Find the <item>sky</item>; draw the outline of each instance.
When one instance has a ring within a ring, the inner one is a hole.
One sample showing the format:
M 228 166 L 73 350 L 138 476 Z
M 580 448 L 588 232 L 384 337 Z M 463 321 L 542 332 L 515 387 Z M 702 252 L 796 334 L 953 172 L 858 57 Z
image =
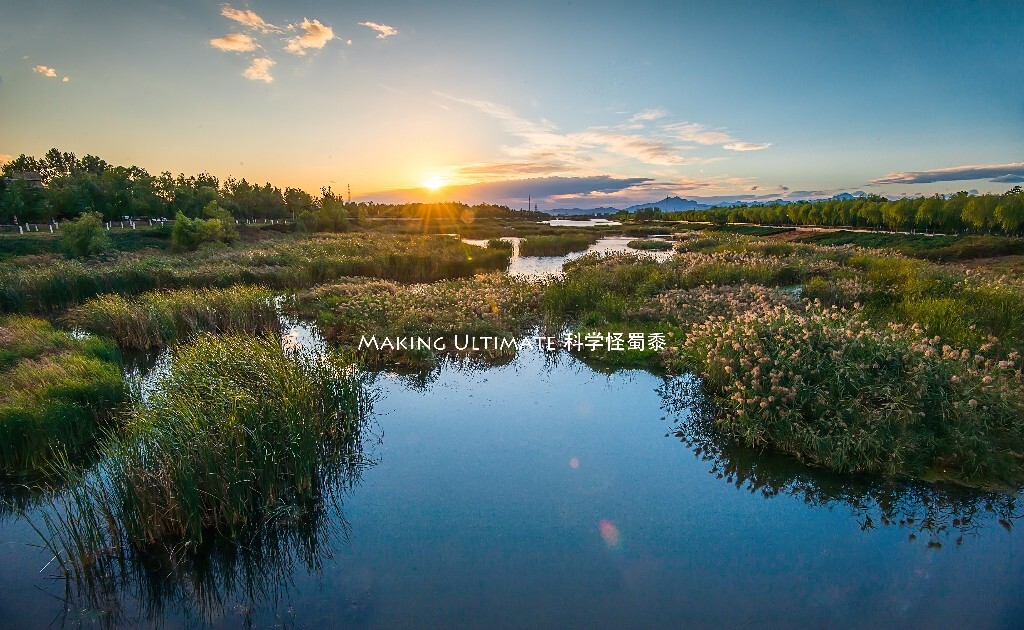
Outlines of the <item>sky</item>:
M 152 172 L 208 173 L 317 191 L 323 186 L 378 202 L 454 200 L 524 206 L 529 196 L 541 209 L 631 205 L 674 195 L 697 200 L 804 199 L 858 191 L 892 196 L 976 191 L 1002 192 L 1024 180 L 1024 2 L 610 2 L 362 1 L 330 2 L 68 1 L 0 2 L 0 162 L 20 154 L 41 155 L 51 147 L 143 167 Z

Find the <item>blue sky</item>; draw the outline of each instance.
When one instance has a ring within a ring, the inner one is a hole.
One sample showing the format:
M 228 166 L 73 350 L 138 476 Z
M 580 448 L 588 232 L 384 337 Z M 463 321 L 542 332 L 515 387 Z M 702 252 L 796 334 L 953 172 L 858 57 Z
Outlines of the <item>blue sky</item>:
M 211 173 L 306 188 L 351 186 L 355 197 L 384 200 L 455 199 L 521 204 L 528 194 L 546 207 L 624 205 L 674 194 L 691 198 L 796 198 L 859 190 L 891 195 L 977 190 L 1002 191 L 1024 179 L 1024 3 L 680 2 L 342 2 L 143 2 L 7 2 L 0 12 L 0 155 L 41 154 L 51 146 L 159 171 Z

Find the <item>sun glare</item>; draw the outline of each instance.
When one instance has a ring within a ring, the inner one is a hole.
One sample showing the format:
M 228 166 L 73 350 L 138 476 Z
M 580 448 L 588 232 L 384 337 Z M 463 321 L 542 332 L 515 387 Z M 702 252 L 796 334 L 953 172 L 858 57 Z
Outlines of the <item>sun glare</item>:
M 439 177 L 431 177 L 423 182 L 423 187 L 429 190 L 434 191 L 438 190 L 444 185 L 444 181 Z

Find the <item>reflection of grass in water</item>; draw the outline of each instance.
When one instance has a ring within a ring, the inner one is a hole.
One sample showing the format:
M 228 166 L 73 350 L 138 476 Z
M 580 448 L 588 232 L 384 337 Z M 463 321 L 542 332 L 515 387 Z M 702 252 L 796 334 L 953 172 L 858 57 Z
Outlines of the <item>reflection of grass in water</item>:
M 909 530 L 908 541 L 922 537 L 930 547 L 940 547 L 949 539 L 960 545 L 965 537 L 995 524 L 1009 530 L 1024 514 L 1016 492 L 985 491 L 970 489 L 959 485 L 847 475 L 809 466 L 792 457 L 777 453 L 754 450 L 728 440 L 714 426 L 717 413 L 710 399 L 702 392 L 700 382 L 692 377 L 667 380 L 659 389 L 665 411 L 672 417 L 681 419 L 673 433 L 699 457 L 711 464 L 710 473 L 741 489 L 769 498 L 782 495 L 797 497 L 810 507 L 846 506 L 865 532 L 879 526 L 896 526 Z
M 126 421 L 125 435 L 111 439 L 103 464 L 93 473 L 72 482 L 68 491 L 56 499 L 56 510 L 44 512 L 42 530 L 70 587 L 85 594 L 103 593 L 111 583 L 122 585 L 141 567 L 164 558 L 181 567 L 203 566 L 197 555 L 214 545 L 231 543 L 261 554 L 279 554 L 282 540 L 299 552 L 321 537 L 322 524 L 302 534 L 302 527 L 323 521 L 340 488 L 349 483 L 362 460 L 359 436 L 369 405 L 362 379 L 343 358 L 332 355 L 318 356 L 282 350 L 278 340 L 240 336 L 206 337 L 173 349 L 170 369 L 159 377 L 146 400 L 138 402 Z

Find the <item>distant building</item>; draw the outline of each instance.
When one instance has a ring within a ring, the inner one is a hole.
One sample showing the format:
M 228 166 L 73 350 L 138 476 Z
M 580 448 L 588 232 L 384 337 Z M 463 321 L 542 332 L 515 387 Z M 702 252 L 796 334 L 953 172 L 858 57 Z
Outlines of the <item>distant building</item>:
M 8 180 L 15 181 L 20 180 L 28 182 L 29 185 L 36 188 L 43 188 L 43 182 L 40 173 L 33 171 L 21 171 L 19 172 L 12 172 L 7 177 Z

